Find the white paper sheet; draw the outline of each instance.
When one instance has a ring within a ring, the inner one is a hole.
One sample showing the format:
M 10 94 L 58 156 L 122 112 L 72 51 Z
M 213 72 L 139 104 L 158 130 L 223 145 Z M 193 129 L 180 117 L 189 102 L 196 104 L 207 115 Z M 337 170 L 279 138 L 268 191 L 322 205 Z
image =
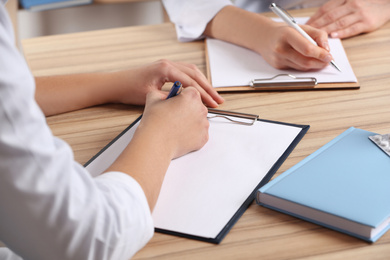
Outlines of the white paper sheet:
M 249 86 L 253 79 L 260 79 L 271 78 L 279 74 L 290 74 L 296 77 L 315 77 L 319 83 L 330 83 L 353 82 L 358 82 L 348 60 L 340 39 L 333 39 L 329 38 L 329 43 L 332 55 L 336 63 L 341 68 L 341 73 L 332 66 L 328 66 L 321 70 L 304 72 L 295 70 L 279 70 L 274 68 L 265 61 L 260 54 L 248 49 L 216 39 L 206 39 L 212 84 L 215 87 Z M 296 18 L 297 22 L 303 24 L 309 18 Z
M 209 141 L 201 150 L 188 154 L 172 161 L 166 174 L 158 200 L 153 213 L 153 217 L 156 228 L 207 238 L 215 238 L 237 211 L 272 167 L 295 139 L 303 128 L 259 121 L 251 126 L 236 124 L 222 118 L 212 118 L 210 122 Z M 107 168 L 123 150 L 132 138 L 134 131 L 138 123 L 120 138 L 86 167 L 94 175 L 100 174 Z

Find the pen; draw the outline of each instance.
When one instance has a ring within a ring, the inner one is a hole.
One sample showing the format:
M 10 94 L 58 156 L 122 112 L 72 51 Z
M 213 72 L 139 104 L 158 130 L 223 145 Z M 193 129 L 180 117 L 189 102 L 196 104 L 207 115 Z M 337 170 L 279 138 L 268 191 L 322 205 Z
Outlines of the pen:
M 317 46 L 318 46 L 316 42 L 298 25 L 293 17 L 285 10 L 281 7 L 274 3 L 273 3 L 268 7 L 285 22 L 290 26 L 297 30 L 298 32 L 313 44 Z M 341 72 L 340 68 L 338 67 L 334 61 L 335 60 L 331 60 L 330 63 L 331 65 L 339 71 Z
M 179 94 L 180 94 L 180 93 L 182 89 L 182 84 L 178 81 L 176 81 L 173 85 L 166 99 L 172 98 L 173 97 Z

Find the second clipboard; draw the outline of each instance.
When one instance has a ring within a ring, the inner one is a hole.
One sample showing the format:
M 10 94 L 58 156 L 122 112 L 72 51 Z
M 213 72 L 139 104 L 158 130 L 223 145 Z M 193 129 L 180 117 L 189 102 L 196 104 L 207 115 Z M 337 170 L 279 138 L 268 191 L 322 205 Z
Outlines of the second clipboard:
M 343 66 L 343 72 L 339 72 L 330 67 L 319 71 L 312 71 L 304 72 L 293 70 L 279 70 L 274 68 L 270 65 L 258 54 L 252 51 L 242 47 L 215 39 L 205 39 L 206 50 L 207 76 L 216 90 L 219 92 L 241 92 L 289 90 L 352 89 L 358 89 L 360 86 L 350 64 L 339 39 L 332 39 L 332 43 L 336 50 L 339 60 Z

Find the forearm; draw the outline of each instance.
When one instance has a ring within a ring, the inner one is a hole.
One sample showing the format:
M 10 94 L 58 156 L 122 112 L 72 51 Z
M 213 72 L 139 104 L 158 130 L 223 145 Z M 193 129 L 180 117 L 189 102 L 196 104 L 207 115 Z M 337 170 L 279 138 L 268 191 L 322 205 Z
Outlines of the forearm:
M 195 87 L 199 92 L 205 104 L 212 107 L 216 107 L 225 100 L 223 99 L 211 85 L 199 69 L 190 64 L 179 62 L 172 62 L 164 59 L 136 68 L 108 73 L 97 73 L 81 74 L 35 78 L 36 84 L 36 90 L 35 97 L 37 102 L 46 116 L 57 114 L 105 103 L 119 103 L 137 105 L 145 105 L 146 95 L 153 90 L 157 90 L 162 93 L 162 88 L 166 82 L 171 82 L 180 81 L 184 88 L 191 86 Z
M 156 203 L 164 177 L 172 158 L 172 155 L 164 138 L 164 137 L 159 136 L 158 132 L 147 129 L 145 131 L 141 123 L 136 132 L 132 140 L 123 152 L 118 158 L 106 171 L 119 171 L 128 174 L 138 182 L 144 191 L 151 210 L 153 209 Z
M 106 171 L 119 171 L 127 174 L 134 178 L 141 186 L 145 194 L 149 204 L 150 209 L 153 210 L 158 198 L 165 175 L 172 159 L 177 158 L 191 152 L 199 149 L 205 145 L 208 139 L 208 135 L 209 123 L 207 119 L 207 109 L 201 101 L 199 92 L 193 87 L 183 89 L 179 96 L 165 100 L 162 99 L 164 95 L 156 91 L 150 92 L 147 97 L 145 111 L 130 143 L 116 160 Z
M 57 114 L 111 102 L 113 102 L 113 86 L 117 86 L 119 83 L 116 76 L 116 73 L 91 73 L 87 74 L 79 74 L 44 77 L 39 77 L 35 78 L 36 84 L 36 90 L 35 97 L 37 102 L 46 116 Z
M 260 53 L 264 50 L 261 39 L 271 30 L 274 23 L 272 20 L 266 17 L 255 13 L 249 12 L 234 6 L 226 6 L 221 10 L 207 26 L 204 32 L 205 35 L 211 37 L 233 43 L 237 45 L 242 46 Z

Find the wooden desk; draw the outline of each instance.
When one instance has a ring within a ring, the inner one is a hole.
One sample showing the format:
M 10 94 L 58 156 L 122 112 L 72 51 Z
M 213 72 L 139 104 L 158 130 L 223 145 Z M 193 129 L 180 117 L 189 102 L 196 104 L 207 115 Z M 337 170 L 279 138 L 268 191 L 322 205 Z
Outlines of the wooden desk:
M 11 20 L 15 34 L 15 43 L 18 43 L 19 38 L 18 37 L 17 17 L 18 4 L 18 0 L 9 0 L 5 5 L 6 8 Z
M 361 85 L 360 90 L 315 91 L 223 94 L 226 102 L 219 108 L 258 114 L 264 119 L 311 125 L 310 130 L 279 170 L 277 175 L 291 167 L 351 126 L 383 134 L 390 132 L 390 23 L 378 31 L 346 40 L 343 43 L 353 68 Z M 163 259 L 284 259 L 288 258 L 343 259 L 388 259 L 390 255 L 390 231 L 374 244 L 370 244 L 349 236 L 259 206 L 253 203 L 233 228 L 220 245 L 215 245 L 157 233 L 147 246 L 135 255 L 134 259 L 154 258 Z M 47 75 L 99 71 L 106 71 L 130 68 L 162 58 L 193 63 L 205 72 L 204 42 L 182 43 L 177 42 L 173 25 L 169 24 L 117 29 L 38 38 L 23 41 L 24 51 L 30 67 L 35 75 Z M 68 142 L 74 148 L 76 161 L 84 163 L 120 132 L 142 112 L 142 107 L 119 105 L 106 105 L 46 118 L 55 135 Z M 309 13 L 301 12 L 304 16 Z

